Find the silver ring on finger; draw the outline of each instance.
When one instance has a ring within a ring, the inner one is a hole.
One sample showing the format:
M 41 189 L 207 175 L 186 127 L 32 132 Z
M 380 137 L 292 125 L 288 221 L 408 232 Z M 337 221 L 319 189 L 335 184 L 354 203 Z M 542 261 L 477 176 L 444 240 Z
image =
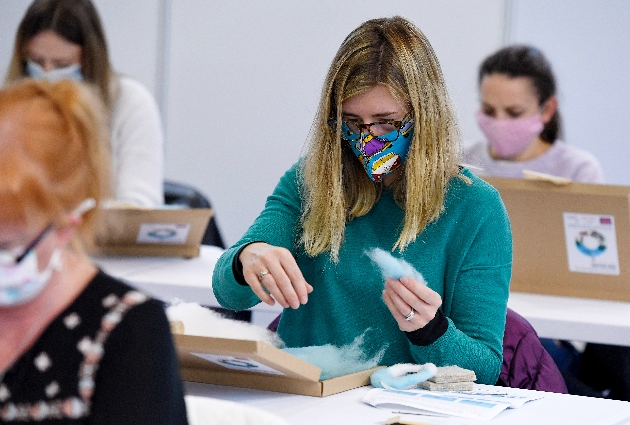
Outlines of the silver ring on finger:
M 405 320 L 407 321 L 411 321 L 413 318 L 415 314 L 415 311 L 412 306 L 409 314 L 405 316 Z
M 268 271 L 260 270 L 259 274 L 258 275 L 259 281 L 261 281 L 262 282 L 265 275 L 269 274 L 269 272 Z

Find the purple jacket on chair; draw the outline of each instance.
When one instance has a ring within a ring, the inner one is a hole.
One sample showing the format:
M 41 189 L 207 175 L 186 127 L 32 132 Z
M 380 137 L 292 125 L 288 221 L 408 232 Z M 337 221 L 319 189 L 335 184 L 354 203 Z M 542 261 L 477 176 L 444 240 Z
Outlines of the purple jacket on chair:
M 554 361 L 542 345 L 535 330 L 527 320 L 512 310 L 507 308 L 506 323 L 503 345 L 503 364 L 497 385 L 509 387 L 560 393 L 568 393 L 567 388 L 564 380 Z

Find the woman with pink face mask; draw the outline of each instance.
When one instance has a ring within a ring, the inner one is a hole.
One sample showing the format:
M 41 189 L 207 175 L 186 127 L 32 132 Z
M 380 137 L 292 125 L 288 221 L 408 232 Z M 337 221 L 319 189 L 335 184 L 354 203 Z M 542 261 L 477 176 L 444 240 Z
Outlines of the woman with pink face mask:
M 563 142 L 561 138 L 561 123 L 556 94 L 556 83 L 550 64 L 539 50 L 531 46 L 516 45 L 503 48 L 484 60 L 479 69 L 479 85 L 481 106 L 477 114 L 477 121 L 487 140 L 470 145 L 465 152 L 465 163 L 480 167 L 477 173 L 481 175 L 517 178 L 523 178 L 523 170 L 530 170 L 570 179 L 577 182 L 592 183 L 602 183 L 604 179 L 601 168 L 596 158 L 588 152 Z
M 530 46 L 516 45 L 503 48 L 484 60 L 480 67 L 478 77 L 481 100 L 481 107 L 477 114 L 478 124 L 488 140 L 470 145 L 465 152 L 465 163 L 478 166 L 480 170 L 473 169 L 477 174 L 500 177 L 523 178 L 523 170 L 530 170 L 567 178 L 581 183 L 604 183 L 604 178 L 600 165 L 592 154 L 560 140 L 561 127 L 555 80 L 550 64 L 539 50 Z M 587 344 L 583 353 L 579 353 L 569 341 L 540 340 L 555 360 L 565 379 L 570 393 L 580 395 L 630 400 L 630 348 L 597 344 Z

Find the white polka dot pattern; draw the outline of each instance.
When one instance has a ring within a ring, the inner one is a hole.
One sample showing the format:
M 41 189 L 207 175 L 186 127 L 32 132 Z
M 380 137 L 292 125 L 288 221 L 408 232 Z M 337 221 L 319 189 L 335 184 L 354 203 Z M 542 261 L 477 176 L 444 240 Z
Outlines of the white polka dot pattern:
M 100 361 L 104 354 L 105 343 L 112 330 L 116 328 L 130 308 L 144 302 L 150 298 L 138 291 L 128 291 L 120 300 L 114 293 L 107 296 L 100 302 L 108 310 L 101 320 L 101 327 L 92 340 L 88 334 L 80 339 L 75 348 L 84 356 L 78 371 L 78 390 L 80 397 L 71 397 L 64 399 L 52 399 L 62 391 L 57 381 L 52 381 L 44 388 L 44 392 L 51 401 L 40 401 L 30 404 L 18 404 L 9 402 L 0 408 L 0 423 L 20 421 L 71 418 L 76 419 L 87 416 L 90 410 L 91 397 L 94 391 L 94 376 L 98 369 Z M 53 367 L 53 363 L 47 352 L 40 352 L 33 361 L 35 368 L 43 373 Z M 81 317 L 74 311 L 63 318 L 63 323 L 68 330 L 73 330 L 81 324 Z M 11 391 L 2 381 L 4 376 L 0 374 L 0 402 L 4 403 L 11 398 Z
M 65 317 L 63 321 L 66 327 L 71 330 L 75 328 L 81 323 L 81 319 L 77 313 L 73 312 Z

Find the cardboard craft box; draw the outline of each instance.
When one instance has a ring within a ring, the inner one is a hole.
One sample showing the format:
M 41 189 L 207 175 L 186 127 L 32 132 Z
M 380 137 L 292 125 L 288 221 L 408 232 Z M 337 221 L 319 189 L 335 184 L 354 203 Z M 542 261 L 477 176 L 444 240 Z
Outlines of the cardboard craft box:
M 515 291 L 588 298 L 630 301 L 630 214 L 629 203 L 630 187 L 609 185 L 571 183 L 560 184 L 544 181 L 483 177 L 499 191 L 509 215 L 513 237 L 513 270 L 510 290 Z
M 174 333 L 181 369 L 181 375 L 184 380 L 189 381 L 240 387 L 321 397 L 368 385 L 373 369 L 326 380 L 318 381 L 322 370 L 316 366 L 273 346 L 261 341 L 242 340 L 184 335 Z
M 108 208 L 99 211 L 95 244 L 95 255 L 161 256 L 178 256 L 191 258 L 199 256 L 201 242 L 208 223 L 213 213 L 212 209 L 151 209 L 129 208 Z

